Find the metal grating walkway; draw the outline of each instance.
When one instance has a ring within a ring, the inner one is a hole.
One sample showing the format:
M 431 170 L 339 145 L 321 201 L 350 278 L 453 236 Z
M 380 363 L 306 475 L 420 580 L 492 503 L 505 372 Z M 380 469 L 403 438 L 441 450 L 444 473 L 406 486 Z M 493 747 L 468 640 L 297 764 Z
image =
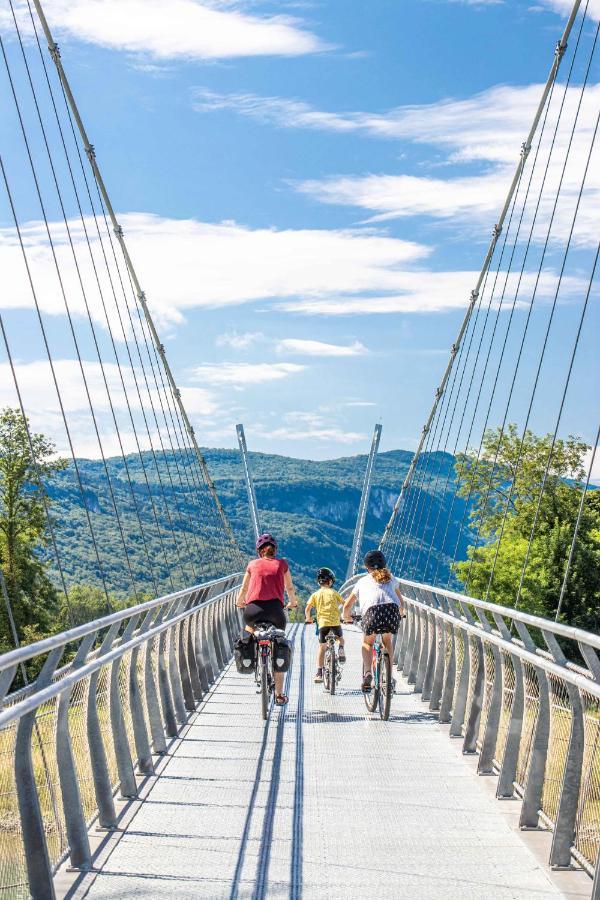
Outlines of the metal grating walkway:
M 349 659 L 337 696 L 329 698 L 313 680 L 316 641 L 313 628 L 291 626 L 296 651 L 290 677 L 290 704 L 284 715 L 274 710 L 266 730 L 261 722 L 253 682 L 229 668 L 203 704 L 125 831 L 106 856 L 100 874 L 88 876 L 76 895 L 94 898 L 158 897 L 197 898 L 347 898 L 349 894 L 395 898 L 548 898 L 561 896 L 550 877 L 500 811 L 499 806 L 458 751 L 423 703 L 400 682 L 388 724 L 367 714 L 359 689 L 359 635 L 347 629 Z

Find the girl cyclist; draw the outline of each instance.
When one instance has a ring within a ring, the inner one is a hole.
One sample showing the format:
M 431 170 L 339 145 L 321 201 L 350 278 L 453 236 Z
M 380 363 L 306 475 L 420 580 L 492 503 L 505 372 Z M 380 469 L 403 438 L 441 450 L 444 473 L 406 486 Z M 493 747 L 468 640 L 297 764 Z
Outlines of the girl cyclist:
M 391 657 L 393 653 L 392 635 L 397 633 L 401 617 L 404 613 L 404 604 L 398 581 L 387 568 L 384 554 L 379 549 L 368 552 L 363 560 L 368 573 L 355 584 L 352 592 L 344 604 L 343 615 L 344 621 L 352 621 L 350 617 L 353 606 L 357 601 L 362 617 L 363 641 L 362 645 L 363 671 L 362 690 L 367 692 L 371 689 L 373 645 L 377 634 L 381 632 L 384 649 Z
M 298 605 L 294 586 L 288 564 L 284 559 L 277 558 L 277 542 L 271 534 L 265 533 L 260 536 L 255 544 L 258 558 L 251 561 L 247 567 L 236 604 L 244 610 L 243 617 L 246 632 L 253 634 L 257 623 L 267 623 L 284 630 L 286 626 L 285 608 L 294 608 Z M 284 672 L 274 672 L 275 686 L 275 703 L 281 706 L 287 704 L 289 698 L 283 692 Z M 284 597 L 286 590 L 290 601 L 286 607 Z

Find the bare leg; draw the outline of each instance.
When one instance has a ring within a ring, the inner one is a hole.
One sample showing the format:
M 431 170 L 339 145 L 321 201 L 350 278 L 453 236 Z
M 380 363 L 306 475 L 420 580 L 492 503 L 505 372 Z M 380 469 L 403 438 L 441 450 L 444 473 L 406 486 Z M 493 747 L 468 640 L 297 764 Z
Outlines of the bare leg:
M 362 648 L 363 670 L 363 674 L 371 671 L 372 667 L 372 658 L 373 646 L 375 639 L 375 635 L 364 635 L 363 638 Z
M 391 659 L 393 657 L 393 637 L 391 633 L 386 633 L 382 635 L 382 641 L 385 648 Z
M 274 672 L 275 692 L 277 696 L 284 694 L 284 672 Z
M 317 668 L 323 668 L 326 646 L 323 642 L 323 644 L 319 644 L 317 655 Z

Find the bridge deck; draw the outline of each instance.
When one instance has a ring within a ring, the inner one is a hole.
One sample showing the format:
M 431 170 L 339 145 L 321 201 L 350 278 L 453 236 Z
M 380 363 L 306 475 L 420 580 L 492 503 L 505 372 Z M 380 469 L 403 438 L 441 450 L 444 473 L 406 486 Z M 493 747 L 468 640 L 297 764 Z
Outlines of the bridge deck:
M 261 722 L 252 680 L 229 669 L 203 704 L 124 833 L 107 855 L 101 872 L 76 892 L 91 898 L 175 896 L 179 898 L 347 897 L 350 892 L 367 896 L 425 898 L 547 898 L 561 896 L 549 874 L 510 825 L 485 786 L 422 702 L 400 681 L 388 724 L 367 713 L 359 689 L 359 635 L 348 633 L 349 659 L 337 696 L 329 697 L 313 681 L 316 642 L 313 628 L 291 626 L 296 646 L 290 686 L 291 703 L 284 714 L 275 709 L 266 729 Z

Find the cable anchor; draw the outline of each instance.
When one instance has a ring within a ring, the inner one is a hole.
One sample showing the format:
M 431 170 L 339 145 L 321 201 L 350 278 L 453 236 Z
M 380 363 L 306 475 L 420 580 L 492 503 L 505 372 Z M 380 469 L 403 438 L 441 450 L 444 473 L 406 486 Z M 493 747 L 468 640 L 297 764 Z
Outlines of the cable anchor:
M 56 64 L 61 58 L 60 50 L 59 46 L 55 43 L 53 43 L 48 45 L 48 49 L 51 57 Z
M 502 231 L 502 226 L 498 224 L 495 224 L 493 228 L 493 238 L 496 242 Z
M 118 225 L 114 227 L 114 232 L 118 239 L 123 239 L 124 235 L 123 231 L 122 226 Z
M 563 44 L 559 39 L 556 45 L 555 50 L 555 55 L 556 59 L 560 62 L 564 55 L 568 46 L 567 42 Z
M 521 157 L 524 162 L 527 158 L 530 152 L 531 148 L 531 144 L 530 144 L 525 141 L 524 141 L 521 146 Z
M 85 147 L 85 152 L 91 164 L 96 158 L 96 154 L 94 145 L 90 144 Z

